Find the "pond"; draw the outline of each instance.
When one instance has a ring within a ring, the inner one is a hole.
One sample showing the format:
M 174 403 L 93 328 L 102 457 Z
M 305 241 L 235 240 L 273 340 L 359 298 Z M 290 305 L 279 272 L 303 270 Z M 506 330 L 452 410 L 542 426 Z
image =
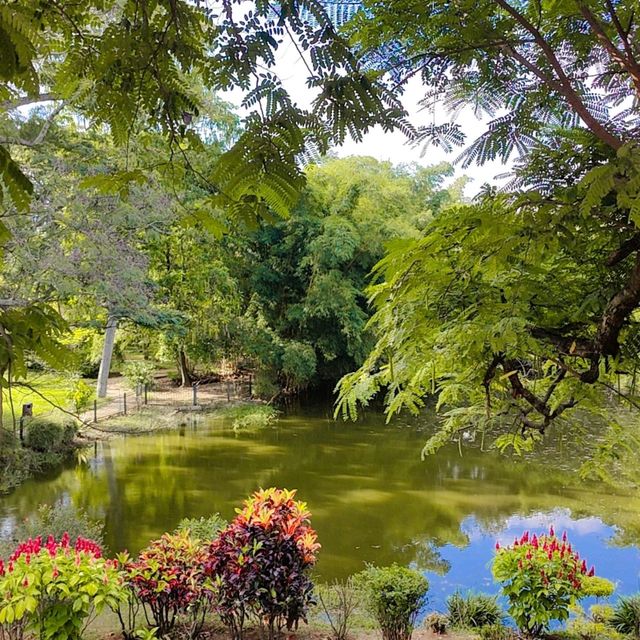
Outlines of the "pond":
M 445 596 L 458 588 L 494 591 L 489 566 L 496 540 L 508 542 L 525 529 L 541 530 L 553 523 L 558 531 L 566 530 L 581 554 L 596 565 L 597 573 L 618 583 L 618 593 L 630 593 L 640 589 L 640 494 L 615 491 L 605 484 L 581 481 L 572 460 L 576 453 L 559 440 L 525 460 L 482 451 L 479 445 L 451 446 L 422 462 L 420 452 L 429 430 L 398 422 L 386 426 L 382 417 L 372 413 L 357 424 L 333 422 L 328 411 L 299 410 L 284 416 L 275 428 L 236 434 L 225 420 L 189 415 L 187 424 L 177 430 L 113 439 L 87 451 L 87 463 L 30 481 L 0 500 L 0 524 L 4 533 L 41 503 L 70 502 L 105 522 L 106 542 L 110 549 L 135 552 L 165 531 L 173 529 L 181 518 L 205 515 L 217 511 L 229 519 L 244 498 L 256 488 L 273 486 L 297 488 L 299 498 L 308 502 L 322 547 L 317 572 L 322 580 L 345 577 L 360 570 L 365 564 L 410 563 L 426 572 L 431 583 L 430 600 L 433 607 L 442 607 Z

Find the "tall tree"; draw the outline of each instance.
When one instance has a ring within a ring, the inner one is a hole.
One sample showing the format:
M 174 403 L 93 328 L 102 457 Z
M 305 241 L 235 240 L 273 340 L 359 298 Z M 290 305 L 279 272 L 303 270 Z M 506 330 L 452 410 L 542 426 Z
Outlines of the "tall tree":
M 354 414 L 358 399 L 365 401 L 384 387 L 390 413 L 406 408 L 417 410 L 426 395 L 436 393 L 445 416 L 444 428 L 426 447 L 431 451 L 460 429 L 498 427 L 512 431 L 501 443 L 522 446 L 577 405 L 603 411 L 602 390 L 612 388 L 612 375 L 635 372 L 638 361 L 636 311 L 640 302 L 640 151 L 638 147 L 640 84 L 637 2 L 629 1 L 571 0 L 567 2 L 520 2 L 505 0 L 415 2 L 411 0 L 368 2 L 349 27 L 362 48 L 400 84 L 418 74 L 425 85 L 425 105 L 439 100 L 454 113 L 466 107 L 490 119 L 484 132 L 466 147 L 460 156 L 463 166 L 516 156 L 513 179 L 503 194 L 487 191 L 476 205 L 450 210 L 433 220 L 424 238 L 388 255 L 379 266 L 373 325 L 380 340 L 360 370 L 342 380 L 342 409 Z M 454 119 L 422 128 L 418 139 L 448 148 L 465 141 Z

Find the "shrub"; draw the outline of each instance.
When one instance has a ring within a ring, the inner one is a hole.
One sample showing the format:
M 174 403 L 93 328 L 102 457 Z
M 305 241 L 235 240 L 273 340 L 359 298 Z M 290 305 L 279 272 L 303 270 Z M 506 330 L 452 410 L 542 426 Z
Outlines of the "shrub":
M 518 636 L 513 630 L 500 623 L 495 623 L 480 627 L 477 631 L 479 636 L 480 640 L 515 640 Z
M 66 436 L 64 426 L 58 423 L 35 418 L 29 421 L 26 427 L 25 442 L 26 446 L 36 451 L 43 452 L 57 451 L 61 449 L 65 443 Z M 66 444 L 70 443 L 67 440 Z
M 493 562 L 493 574 L 496 580 L 502 584 L 502 592 L 509 600 L 509 612 L 520 629 L 526 634 L 537 636 L 546 628 L 552 620 L 565 620 L 569 617 L 570 605 L 577 599 L 584 597 L 585 578 L 594 575 L 593 566 L 588 573 L 586 561 L 581 560 L 568 541 L 565 532 L 561 540 L 556 537 L 552 526 L 548 534 L 530 536 L 526 531 L 520 539 L 516 539 L 512 545 L 502 548 L 496 543 L 497 552 Z
M 611 596 L 615 590 L 615 585 L 608 579 L 593 575 L 595 576 L 584 576 L 582 583 L 582 592 L 581 597 L 594 597 L 598 598 Z
M 4 543 L 0 544 L 0 555 L 5 558 L 13 549 L 19 540 L 34 539 L 38 537 L 46 538 L 48 534 L 59 540 L 66 532 L 71 539 L 86 538 L 93 540 L 99 545 L 103 545 L 103 524 L 90 519 L 85 512 L 77 508 L 72 504 L 66 504 L 59 502 L 54 505 L 40 505 L 37 511 L 18 523 L 13 533 L 12 540 L 8 541 L 10 548 L 6 547 Z
M 235 432 L 242 429 L 255 429 L 264 428 L 271 425 L 276 421 L 278 413 L 271 405 L 251 405 L 237 408 L 233 422 L 233 428 Z
M 173 534 L 165 534 L 158 540 L 154 541 L 140 553 L 137 561 L 126 563 L 127 583 L 143 607 L 147 620 L 156 627 L 159 636 L 163 637 L 173 631 L 180 616 L 188 614 L 188 636 L 192 638 L 197 636 L 202 627 L 206 610 L 212 596 L 209 580 L 205 578 L 204 569 L 206 558 L 205 548 L 198 542 L 193 540 L 187 530 Z
M 276 375 L 272 370 L 269 369 L 265 370 L 260 370 L 256 372 L 253 384 L 253 396 L 267 400 L 272 399 L 280 393 L 280 388 L 276 381 Z
M 214 580 L 216 588 L 216 609 L 235 640 L 241 638 L 246 618 L 252 614 L 261 626 L 265 626 L 269 638 L 274 638 L 283 628 L 292 629 L 297 626 L 300 620 L 306 621 L 307 610 L 312 601 L 313 585 L 309 576 L 310 569 L 314 565 L 318 548 L 316 532 L 309 526 L 309 514 L 304 503 L 294 500 L 295 492 L 272 488 L 258 491 L 244 503 L 244 507 L 230 524 L 210 546 L 207 573 Z
M 424 624 L 425 628 L 435 634 L 441 635 L 446 633 L 449 621 L 447 615 L 437 612 L 433 612 L 425 617 Z
M 495 596 L 491 596 L 484 594 L 470 592 L 463 596 L 460 592 L 456 592 L 447 599 L 448 616 L 450 624 L 455 627 L 468 628 L 477 628 L 495 625 L 502 622 L 504 615 L 499 605 Z
M 353 582 L 353 578 L 349 578 L 343 582 L 337 581 L 329 585 L 325 585 L 317 590 L 318 598 L 323 611 L 332 630 L 334 640 L 344 640 L 349 632 L 353 616 L 360 604 L 360 596 Z
M 67 395 L 67 399 L 71 405 L 72 409 L 75 413 L 79 413 L 89 407 L 91 399 L 93 398 L 94 392 L 93 388 L 80 378 L 74 378 L 72 387 Z
M 152 385 L 154 381 L 154 368 L 152 364 L 146 362 L 136 361 L 129 361 L 122 366 L 121 371 L 131 389 L 137 392 L 146 385 Z
M 221 530 L 227 526 L 227 523 L 217 512 L 207 517 L 193 518 L 185 518 L 181 520 L 176 529 L 176 533 L 188 531 L 192 539 L 203 542 L 209 542 L 214 540 Z
M 409 640 L 413 632 L 415 621 L 420 610 L 424 606 L 429 585 L 427 579 L 418 572 L 395 564 L 388 567 L 369 567 L 355 577 L 357 582 L 363 590 L 367 606 L 381 629 L 384 640 Z
M 116 562 L 104 559 L 99 545 L 90 540 L 78 537 L 72 546 L 66 533 L 58 543 L 51 535 L 43 545 L 42 538 L 30 539 L 19 545 L 6 564 L 0 560 L 0 623 L 8 637 L 19 638 L 24 631 L 30 632 L 42 640 L 80 640 L 85 623 L 92 611 L 98 612 L 106 605 L 116 608 L 123 595 L 120 575 Z
M 629 634 L 640 639 L 640 594 L 628 597 L 621 597 L 615 606 L 613 614 L 610 621 L 611 626 L 617 631 L 624 634 Z

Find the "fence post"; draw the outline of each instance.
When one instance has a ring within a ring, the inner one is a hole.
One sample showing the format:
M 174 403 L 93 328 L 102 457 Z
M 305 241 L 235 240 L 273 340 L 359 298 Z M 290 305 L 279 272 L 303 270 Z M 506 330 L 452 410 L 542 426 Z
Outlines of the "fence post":
M 249 398 L 252 398 L 252 374 L 249 374 Z
M 96 423 L 97 423 L 97 399 L 94 399 L 93 404 L 93 408 L 94 418 L 93 422 Z
M 127 415 L 127 396 L 126 392 L 124 393 L 123 394 L 123 409 L 124 415 Z
M 148 383 L 145 383 L 144 386 L 144 405 L 147 405 L 148 403 Z
M 229 403 L 231 401 L 230 390 L 230 384 L 232 384 L 228 381 L 227 380 L 226 385 L 227 399 Z
M 192 405 L 194 406 L 198 406 L 197 389 L 198 384 L 199 383 L 196 382 L 192 383 Z

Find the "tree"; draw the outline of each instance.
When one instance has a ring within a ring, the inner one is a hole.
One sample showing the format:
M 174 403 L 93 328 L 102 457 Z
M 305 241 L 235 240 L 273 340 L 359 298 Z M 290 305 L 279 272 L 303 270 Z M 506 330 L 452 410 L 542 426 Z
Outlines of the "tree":
M 370 333 L 365 328 L 370 315 L 364 292 L 370 270 L 384 254 L 386 244 L 394 240 L 420 237 L 421 231 L 446 203 L 456 197 L 455 188 L 445 190 L 443 183 L 453 170 L 446 164 L 425 168 L 410 166 L 394 168 L 391 164 L 364 157 L 352 157 L 343 159 L 329 159 L 307 168 L 307 185 L 299 202 L 287 220 L 270 225 L 264 224 L 256 231 L 228 238 L 231 269 L 235 261 L 241 265 L 235 271 L 249 305 L 240 326 L 238 350 L 258 363 L 260 369 L 291 392 L 312 385 L 334 385 L 339 377 L 361 363 L 372 345 Z
M 497 0 L 422 3 L 396 0 L 386 3 L 368 2 L 349 27 L 355 39 L 399 84 L 419 73 L 426 87 L 425 105 L 439 99 L 454 112 L 466 106 L 490 118 L 485 132 L 467 146 L 460 156 L 463 166 L 516 156 L 513 179 L 503 194 L 487 190 L 474 205 L 448 209 L 434 219 L 423 238 L 391 251 L 377 268 L 378 280 L 372 291 L 376 312 L 371 323 L 379 340 L 360 370 L 341 381 L 341 409 L 354 416 L 358 400 L 366 402 L 381 389 L 387 390 L 387 411 L 418 410 L 427 395 L 438 394 L 438 406 L 445 411 L 443 430 L 426 445 L 431 452 L 462 428 L 498 429 L 501 445 L 525 446 L 576 405 L 605 413 L 603 394 L 621 372 L 635 375 L 638 360 L 636 311 L 640 302 L 640 276 L 638 107 L 640 71 L 635 2 L 581 1 L 546 3 Z M 418 139 L 448 148 L 463 143 L 462 132 L 453 120 L 421 129 Z

